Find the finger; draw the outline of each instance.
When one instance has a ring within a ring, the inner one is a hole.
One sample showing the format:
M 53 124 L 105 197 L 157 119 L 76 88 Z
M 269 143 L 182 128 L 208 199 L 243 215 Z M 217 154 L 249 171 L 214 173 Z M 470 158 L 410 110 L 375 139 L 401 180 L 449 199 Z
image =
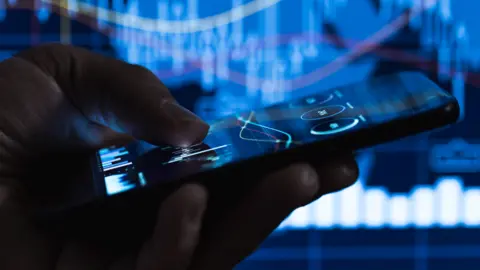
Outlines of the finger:
M 142 67 L 93 53 L 87 50 L 70 46 L 57 44 L 40 46 L 20 53 L 16 57 L 33 63 L 45 73 L 53 78 L 74 105 L 91 121 L 106 126 L 119 133 L 125 133 L 154 144 L 164 143 L 182 146 L 186 146 L 203 139 L 208 131 L 208 125 L 176 102 L 165 86 L 153 73 Z
M 203 187 L 193 184 L 187 184 L 162 203 L 157 220 L 157 224 L 152 237 L 144 246 L 139 256 L 137 270 L 156 270 L 161 269 L 178 270 L 187 268 L 191 257 L 198 243 L 202 220 L 207 202 L 207 192 Z
M 318 191 L 320 183 L 317 174 L 313 168 L 305 164 L 297 164 L 277 172 L 267 177 L 250 195 L 245 198 L 238 208 L 232 209 L 231 213 L 227 218 L 208 229 L 208 234 L 201 243 L 197 250 L 191 269 L 230 269 L 248 255 L 296 208 L 310 201 Z
M 320 189 L 317 195 L 317 198 L 326 194 L 333 193 L 339 191 L 348 187 L 354 184 L 358 178 L 359 172 L 358 165 L 353 155 L 348 155 L 341 158 L 335 159 L 333 161 L 327 162 L 309 161 L 309 163 L 315 168 L 317 172 L 321 177 L 322 180 Z
M 356 179 L 356 164 L 350 164 L 351 157 L 344 160 L 329 163 L 315 168 L 306 164 L 298 164 L 270 175 L 246 198 L 242 202 L 238 208 L 234 209 L 225 220 L 212 226 L 208 230 L 208 234 L 200 244 L 192 269 L 230 269 L 254 251 L 281 223 L 292 211 L 313 201 L 321 195 L 335 191 L 353 184 Z

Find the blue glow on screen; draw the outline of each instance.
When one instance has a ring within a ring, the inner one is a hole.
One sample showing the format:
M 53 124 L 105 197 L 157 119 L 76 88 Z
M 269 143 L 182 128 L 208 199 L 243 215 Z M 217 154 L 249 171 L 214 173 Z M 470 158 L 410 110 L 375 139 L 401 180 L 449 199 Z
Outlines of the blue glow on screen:
M 109 176 L 105 177 L 105 181 L 106 191 L 108 195 L 111 195 L 116 194 L 120 192 L 124 192 L 129 190 L 135 188 L 135 185 L 131 184 L 126 184 L 124 180 L 124 178 L 128 175 L 124 174 L 116 174 Z

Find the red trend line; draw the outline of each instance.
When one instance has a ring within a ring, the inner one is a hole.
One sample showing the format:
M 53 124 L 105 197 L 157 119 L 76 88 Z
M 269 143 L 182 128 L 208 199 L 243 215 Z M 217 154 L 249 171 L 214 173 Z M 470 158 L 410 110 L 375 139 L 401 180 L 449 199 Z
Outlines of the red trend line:
M 260 131 L 244 127 L 246 128 L 243 128 L 251 132 L 255 132 L 266 136 L 272 139 L 273 141 L 271 142 L 274 142 L 279 141 L 277 140 L 279 139 L 274 136 L 265 132 Z M 276 151 L 279 150 L 279 143 L 275 143 L 275 149 Z
M 379 46 L 371 52 L 380 57 L 399 62 L 414 64 L 417 67 L 426 70 L 431 66 L 436 64 L 436 61 L 422 57 L 416 54 L 408 53 L 398 49 L 393 49 L 382 46 Z M 186 64 L 181 74 L 177 74 L 171 70 L 155 70 L 154 72 L 162 78 L 165 79 L 184 75 L 202 69 L 202 62 L 190 60 Z M 318 43 L 326 43 L 331 45 L 344 46 L 337 41 L 330 36 L 326 35 L 317 34 L 313 42 Z M 279 39 L 280 43 L 288 43 L 296 37 L 302 38 L 303 36 L 299 34 L 295 35 L 289 35 L 287 39 Z M 345 40 L 347 49 L 353 47 L 356 42 Z M 232 69 L 228 69 L 229 74 L 234 73 L 240 73 Z M 455 70 L 451 69 L 450 73 L 455 73 Z M 214 64 L 215 60 L 212 60 L 212 65 Z
M 302 77 L 291 80 L 286 80 L 283 82 L 288 87 L 284 90 L 291 90 L 303 88 L 313 84 L 327 77 L 340 69 L 358 57 L 371 51 L 377 47 L 379 43 L 385 40 L 398 30 L 408 24 L 412 14 L 409 12 L 405 12 L 391 23 L 385 26 L 366 40 L 362 42 L 355 47 L 348 53 L 338 58 L 326 65 L 310 73 L 303 75 Z M 237 72 L 230 72 L 230 79 L 238 84 L 245 85 L 246 80 L 245 76 Z M 423 10 L 421 9 L 416 12 L 415 17 Z
M 408 53 L 398 49 L 393 49 L 383 46 L 379 46 L 372 51 L 377 56 L 398 62 L 408 63 L 412 63 L 418 68 L 425 70 L 429 70 L 429 67 L 436 64 L 436 61 L 422 57 L 412 53 Z M 189 60 L 184 68 L 183 74 L 177 74 L 171 70 L 159 70 L 153 71 L 159 76 L 164 79 L 180 76 L 202 69 L 202 63 L 198 61 Z M 342 44 L 331 35 L 326 35 L 316 34 L 313 42 L 318 43 L 328 44 L 336 46 L 345 46 L 345 48 L 350 48 L 354 46 L 357 42 L 345 39 L 341 41 L 348 44 Z M 290 43 L 292 39 L 299 38 L 304 38 L 304 35 L 298 34 L 279 36 L 279 45 Z M 240 73 L 229 68 L 228 73 Z M 453 68 L 449 73 L 456 73 Z M 215 60 L 212 60 L 212 65 L 214 65 Z
M 299 89 L 315 83 L 337 71 L 357 58 L 369 52 L 373 52 L 380 56 L 401 62 L 412 62 L 416 63 L 416 67 L 425 70 L 427 70 L 437 62 L 428 59 L 423 59 L 419 56 L 414 54 L 409 54 L 403 51 L 382 48 L 380 42 L 384 41 L 399 29 L 407 25 L 411 18 L 420 15 L 423 9 L 415 9 L 413 14 L 408 11 L 403 14 L 366 40 L 359 43 L 343 38 L 341 39 L 347 43 L 354 44 L 352 50 L 348 53 L 331 62 L 327 65 L 301 77 L 290 80 L 284 80 L 283 83 L 290 86 L 287 90 Z M 246 85 L 246 75 L 229 69 L 230 80 L 241 85 Z M 465 72 L 468 80 L 467 83 L 475 85 L 480 85 L 480 79 L 477 74 L 472 74 Z M 290 42 L 291 38 L 283 38 L 289 36 L 278 36 L 269 38 L 277 38 L 277 46 Z M 320 42 L 329 43 L 331 44 L 337 42 L 336 39 L 328 39 L 328 36 L 324 35 L 320 37 Z M 202 69 L 202 64 L 198 61 L 189 61 L 192 66 Z M 455 69 L 451 68 L 447 73 L 450 75 L 456 73 Z M 317 42 L 320 35 L 316 35 L 315 42 Z M 303 38 L 306 36 L 299 36 Z
M 417 10 L 410 9 L 409 11 L 405 12 L 392 22 L 388 24 L 368 38 L 359 44 L 346 54 L 338 58 L 326 65 L 312 72 L 291 80 L 282 81 L 287 88 L 283 90 L 292 90 L 306 87 L 315 83 L 337 71 L 355 59 L 373 50 L 378 47 L 379 43 L 385 40 L 401 28 L 407 25 L 412 17 L 418 16 L 425 8 L 423 6 Z M 241 85 L 246 85 L 246 75 L 237 72 L 231 71 L 229 75 L 230 80 Z M 191 62 L 201 69 L 201 65 Z M 410 11 L 415 11 L 412 15 Z
M 359 44 L 348 53 L 343 56 L 337 58 L 329 64 L 317 70 L 306 75 L 300 80 L 297 79 L 292 82 L 292 87 L 297 88 L 302 88 L 314 83 L 328 76 L 337 71 L 355 59 L 371 51 L 380 44 L 379 43 L 385 40 L 401 28 L 408 24 L 409 20 L 409 13 L 406 12 L 392 22 L 393 23 L 388 24 L 365 41 Z
M 340 57 L 326 65 L 310 73 L 306 74 L 301 77 L 282 81 L 290 87 L 286 90 L 292 90 L 308 86 L 315 83 L 337 71 L 357 58 L 369 52 L 374 53 L 382 57 L 401 62 L 412 62 L 417 63 L 417 67 L 426 70 L 435 62 L 429 59 L 427 60 L 423 59 L 417 55 L 407 53 L 403 51 L 390 49 L 383 47 L 379 43 L 386 39 L 398 30 L 408 24 L 409 18 L 413 17 L 411 13 L 407 11 L 392 22 L 384 27 L 364 41 L 358 42 L 341 37 L 342 41 L 348 43 L 352 50 L 348 53 Z M 135 33 L 128 33 L 124 36 L 135 38 L 136 42 L 153 49 L 159 45 L 163 45 L 162 48 L 166 46 L 172 47 L 171 45 L 156 38 L 147 38 L 145 33 L 142 35 L 136 31 L 128 30 Z M 180 74 L 165 70 L 153 71 L 164 79 L 184 75 L 202 68 L 202 64 L 198 61 L 188 61 L 190 66 Z M 112 36 L 115 31 L 112 29 L 99 29 L 95 19 L 84 15 L 74 18 L 79 22 L 87 25 L 105 35 Z M 264 39 L 273 38 L 278 39 L 276 46 L 289 43 L 294 38 L 305 38 L 306 34 L 298 34 L 296 35 L 283 35 L 268 37 Z M 246 75 L 232 70 L 228 70 L 232 81 L 241 85 L 246 85 Z M 321 35 L 317 34 L 314 41 L 317 43 L 327 43 L 339 45 L 335 36 Z M 467 79 L 467 83 L 480 86 L 480 79 L 477 74 L 470 74 L 465 72 Z M 55 7 L 52 11 L 63 17 L 64 8 Z M 415 17 L 422 12 L 424 8 L 415 10 Z M 24 8 L 33 9 L 29 6 L 24 7 L 15 5 L 15 9 L 20 9 Z M 456 71 L 452 69 L 448 73 L 452 74 Z M 120 40 L 123 38 L 111 37 Z M 241 49 L 246 50 L 246 45 Z M 126 31 L 125 28 L 120 31 Z M 125 35 L 118 35 L 122 37 Z
M 315 83 L 337 71 L 348 64 L 350 62 L 364 54 L 365 54 L 379 46 L 379 43 L 385 40 L 401 28 L 407 25 L 411 16 L 410 12 L 406 11 L 391 23 L 385 26 L 366 40 L 358 44 L 349 52 L 326 65 L 312 72 L 291 80 L 284 80 L 283 82 L 287 88 L 283 90 L 292 90 L 306 87 Z M 247 76 L 241 73 L 229 69 L 229 80 L 241 85 L 246 85 Z M 190 64 L 200 69 L 204 66 L 198 61 L 190 61 Z M 152 37 L 151 38 L 157 41 L 153 43 L 164 43 L 153 37 Z M 422 10 L 418 10 L 415 15 L 419 15 Z M 148 43 L 152 43 L 151 39 Z M 213 74 L 216 71 L 212 71 Z M 264 78 L 263 81 L 267 81 Z
M 246 126 L 245 124 L 238 120 L 236 120 L 236 124 L 237 126 L 247 130 L 252 131 L 263 134 L 275 140 L 278 140 L 278 138 L 273 135 L 270 134 L 265 132 L 251 129 L 247 127 Z

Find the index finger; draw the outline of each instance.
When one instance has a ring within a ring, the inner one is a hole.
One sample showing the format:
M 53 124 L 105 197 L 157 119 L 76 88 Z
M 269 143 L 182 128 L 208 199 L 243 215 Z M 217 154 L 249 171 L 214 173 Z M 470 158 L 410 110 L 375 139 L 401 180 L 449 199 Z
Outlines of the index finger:
M 202 140 L 206 135 L 209 129 L 208 125 L 191 112 L 179 105 L 174 99 L 165 85 L 151 72 L 145 68 L 94 53 L 84 49 L 58 44 L 51 44 L 37 47 L 15 55 L 34 64 L 45 73 L 52 77 L 72 103 L 76 107 L 91 121 L 108 127 L 116 132 L 125 133 L 154 144 L 160 144 L 164 143 L 181 146 L 186 146 Z

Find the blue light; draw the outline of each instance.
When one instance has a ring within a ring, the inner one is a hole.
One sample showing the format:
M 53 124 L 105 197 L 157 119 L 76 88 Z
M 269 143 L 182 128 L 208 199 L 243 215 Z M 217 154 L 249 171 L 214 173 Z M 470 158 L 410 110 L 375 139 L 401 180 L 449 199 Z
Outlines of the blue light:
M 359 41 L 371 36 L 384 25 L 396 20 L 406 9 L 422 10 L 378 41 L 388 40 L 404 27 L 411 27 L 421 32 L 422 49 L 428 52 L 436 51 L 440 64 L 438 74 L 444 81 L 453 78 L 451 83 L 455 94 L 461 102 L 462 118 L 464 113 L 464 91 L 466 67 L 479 67 L 480 56 L 476 44 L 476 18 L 475 14 L 476 4 L 461 0 L 453 2 L 447 0 L 425 1 L 381 0 L 377 12 L 369 1 L 331 0 L 327 1 L 257 0 L 248 1 L 242 0 L 225 1 L 211 5 L 192 0 L 178 1 L 128 1 L 127 6 L 120 0 L 113 1 L 112 11 L 118 12 L 120 16 L 111 14 L 105 0 L 99 0 L 98 5 L 93 4 L 91 0 L 68 0 L 68 7 L 71 17 L 80 12 L 90 12 L 98 6 L 97 18 L 100 28 L 113 27 L 110 36 L 120 57 L 130 62 L 143 65 L 157 73 L 166 84 L 175 84 L 191 78 L 199 81 L 205 89 L 212 90 L 231 82 L 242 87 L 245 91 L 241 94 L 266 105 L 279 102 L 294 97 L 301 88 L 303 94 L 354 82 L 362 79 L 372 71 L 375 63 L 348 65 L 354 60 L 346 60 L 341 63 L 341 70 L 328 76 L 317 76 L 311 71 L 323 67 L 329 62 L 345 54 L 345 50 L 332 43 L 325 28 L 326 23 L 334 26 L 335 32 L 344 39 L 349 51 Z M 47 5 L 56 2 L 49 0 L 42 0 L 39 15 L 42 22 L 48 17 Z M 205 30 L 188 31 L 199 27 Z M 215 17 L 223 12 L 228 15 Z
M 125 174 L 116 174 L 118 175 L 113 175 L 105 177 L 106 190 L 107 194 L 108 195 L 112 195 L 126 191 L 132 189 L 136 187 L 134 184 L 130 184 L 124 181 L 124 180 L 127 175 Z
M 410 228 L 451 228 L 455 227 L 480 228 L 480 212 L 477 207 L 480 203 L 480 187 L 470 188 L 464 188 L 462 179 L 458 177 L 441 177 L 435 186 L 417 186 L 408 194 L 390 194 L 385 188 L 364 186 L 361 179 L 354 185 L 339 193 L 328 195 L 309 205 L 296 210 L 281 225 L 277 230 L 301 230 L 311 228 L 323 229 L 336 228 L 352 229 L 363 228 L 373 230 L 387 228 L 401 229 Z
M 1 2 L 0 3 L 0 21 L 3 21 L 5 19 L 6 15 L 6 9 L 5 2 L 3 1 Z

